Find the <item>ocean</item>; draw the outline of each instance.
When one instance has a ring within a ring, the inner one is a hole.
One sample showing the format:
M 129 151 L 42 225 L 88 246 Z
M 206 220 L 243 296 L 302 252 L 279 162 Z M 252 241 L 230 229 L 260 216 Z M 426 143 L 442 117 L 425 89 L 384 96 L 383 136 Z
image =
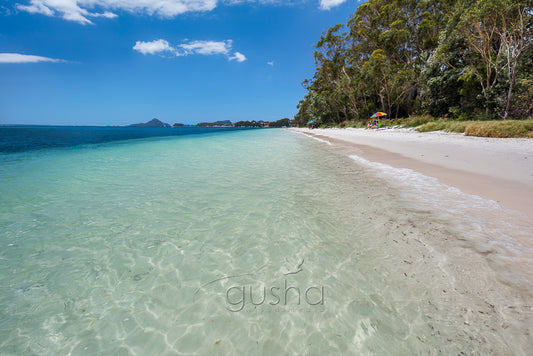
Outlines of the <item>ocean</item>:
M 337 354 L 378 355 L 448 354 L 502 354 L 525 355 L 533 348 L 530 300 L 513 283 L 502 283 L 492 261 L 465 241 L 466 237 L 449 217 L 436 215 L 431 209 L 406 198 L 399 188 L 368 168 L 368 164 L 325 149 L 323 143 L 284 129 L 241 130 L 197 128 L 193 129 L 16 127 L 0 130 L 0 355 L 63 354 L 120 355 Z

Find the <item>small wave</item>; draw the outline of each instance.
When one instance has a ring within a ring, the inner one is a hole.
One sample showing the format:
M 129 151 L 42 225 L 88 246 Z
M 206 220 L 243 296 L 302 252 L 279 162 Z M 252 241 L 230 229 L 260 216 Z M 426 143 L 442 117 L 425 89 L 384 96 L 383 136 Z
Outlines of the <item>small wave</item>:
M 311 138 L 320 142 L 322 142 L 328 144 L 328 145 L 332 145 L 331 142 L 330 142 L 326 140 L 321 139 L 317 137 L 310 135 L 307 134 L 302 132 L 298 132 L 298 133 L 302 133 L 301 134 Z

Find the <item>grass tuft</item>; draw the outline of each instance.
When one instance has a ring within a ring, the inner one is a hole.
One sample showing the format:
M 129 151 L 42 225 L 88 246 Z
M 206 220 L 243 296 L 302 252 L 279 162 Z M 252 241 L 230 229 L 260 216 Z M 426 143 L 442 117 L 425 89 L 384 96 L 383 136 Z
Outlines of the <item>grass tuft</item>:
M 429 122 L 417 128 L 417 130 L 421 132 L 438 131 L 440 130 L 450 132 L 463 133 L 467 136 L 489 137 L 500 138 L 518 138 L 522 137 L 533 138 L 533 120 L 481 121 L 450 121 L 441 120 L 437 121 Z

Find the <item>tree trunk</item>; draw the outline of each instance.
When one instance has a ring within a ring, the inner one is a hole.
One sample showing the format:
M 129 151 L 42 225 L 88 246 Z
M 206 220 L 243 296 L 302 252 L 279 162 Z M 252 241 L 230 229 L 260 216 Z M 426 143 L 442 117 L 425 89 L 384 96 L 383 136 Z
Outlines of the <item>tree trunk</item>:
M 517 63 L 516 59 L 513 64 L 513 65 L 509 78 L 510 84 L 509 82 L 509 87 L 507 95 L 506 103 L 506 107 L 504 112 L 503 119 L 504 120 L 508 119 L 511 103 L 512 97 L 512 93 L 514 86 L 514 85 L 516 78 L 516 69 Z

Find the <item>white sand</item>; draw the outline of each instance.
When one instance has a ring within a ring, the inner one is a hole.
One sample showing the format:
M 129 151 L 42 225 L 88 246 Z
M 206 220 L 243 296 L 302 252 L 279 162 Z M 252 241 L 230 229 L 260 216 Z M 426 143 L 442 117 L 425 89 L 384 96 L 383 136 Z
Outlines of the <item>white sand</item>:
M 533 218 L 533 139 L 505 139 L 470 137 L 458 134 L 440 132 L 420 133 L 411 129 L 391 129 L 377 130 L 355 129 L 294 129 L 300 132 L 314 136 L 332 143 L 332 148 L 350 154 L 354 154 L 374 162 L 384 163 L 397 168 L 409 168 L 425 175 L 437 178 L 444 184 L 458 188 L 464 192 L 497 201 L 503 208 L 521 211 Z

